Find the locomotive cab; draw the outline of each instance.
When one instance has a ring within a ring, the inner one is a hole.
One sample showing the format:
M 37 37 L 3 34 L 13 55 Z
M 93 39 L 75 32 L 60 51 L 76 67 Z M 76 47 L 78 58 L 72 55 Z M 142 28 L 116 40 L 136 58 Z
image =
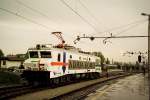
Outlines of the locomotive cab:
M 39 50 L 29 50 L 28 53 L 29 57 L 24 63 L 25 69 L 28 70 L 33 70 L 38 71 L 36 70 L 42 71 L 40 70 L 45 71 L 47 70 L 47 67 L 49 63 L 51 60 L 51 51 Z

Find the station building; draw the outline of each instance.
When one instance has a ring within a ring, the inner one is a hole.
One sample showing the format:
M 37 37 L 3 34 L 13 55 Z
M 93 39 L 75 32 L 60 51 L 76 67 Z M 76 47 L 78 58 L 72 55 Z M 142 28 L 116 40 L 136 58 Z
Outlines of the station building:
M 24 58 L 16 56 L 17 55 L 11 55 L 4 57 L 0 57 L 0 68 L 8 68 L 13 67 L 17 68 L 18 66 L 18 69 L 20 65 L 24 62 Z

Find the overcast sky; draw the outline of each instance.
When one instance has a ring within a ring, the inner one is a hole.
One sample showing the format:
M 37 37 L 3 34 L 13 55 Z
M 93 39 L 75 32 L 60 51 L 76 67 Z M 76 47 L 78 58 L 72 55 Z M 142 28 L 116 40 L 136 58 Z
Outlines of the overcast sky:
M 61 31 L 67 44 L 75 45 L 74 46 L 86 51 L 101 51 L 104 55 L 104 56 L 114 60 L 115 61 L 135 62 L 137 59 L 137 55 L 129 57 L 130 56 L 122 56 L 121 53 L 128 51 L 134 51 L 139 52 L 137 51 L 145 52 L 147 49 L 147 38 L 117 39 L 110 39 L 107 44 L 103 44 L 103 39 L 96 39 L 92 42 L 88 39 L 81 39 L 76 45 L 72 44 L 78 34 L 81 36 L 84 34 L 88 36 L 110 36 L 110 33 L 117 36 L 134 35 L 147 35 L 147 27 L 148 22 L 147 17 L 139 15 L 143 12 L 150 13 L 150 0 L 0 0 L 0 49 L 2 49 L 6 56 L 8 54 L 26 53 L 27 49 L 34 46 L 40 43 L 46 43 L 57 44 L 59 41 L 55 36 L 51 35 L 51 32 L 56 31 Z M 77 13 L 82 17 L 80 17 L 65 5 L 62 1 L 64 1 Z M 16 15 L 6 12 L 6 10 L 9 11 L 14 12 Z M 15 16 L 17 15 L 22 16 L 22 17 Z

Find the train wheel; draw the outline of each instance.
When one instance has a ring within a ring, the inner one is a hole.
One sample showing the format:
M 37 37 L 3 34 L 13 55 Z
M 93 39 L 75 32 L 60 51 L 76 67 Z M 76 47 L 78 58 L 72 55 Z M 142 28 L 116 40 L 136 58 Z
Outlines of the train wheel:
M 81 78 L 81 74 L 76 74 L 76 79 L 80 79 Z
M 60 83 L 60 79 L 58 78 L 54 78 L 53 80 L 54 84 L 58 85 Z
M 66 76 L 62 76 L 61 78 L 60 76 L 60 81 L 61 83 L 65 83 L 66 81 L 67 76 L 66 78 Z
M 53 88 L 55 87 L 54 80 L 52 77 L 50 80 L 50 87 Z
M 81 79 L 85 79 L 86 75 L 84 72 L 82 75 L 81 73 Z
M 88 74 L 87 72 L 85 78 L 88 79 L 90 78 L 89 72 Z
M 67 75 L 66 77 L 66 81 L 69 82 L 71 81 L 71 79 L 70 75 Z
M 90 73 L 90 79 L 94 79 L 95 77 L 94 78 L 94 73 Z

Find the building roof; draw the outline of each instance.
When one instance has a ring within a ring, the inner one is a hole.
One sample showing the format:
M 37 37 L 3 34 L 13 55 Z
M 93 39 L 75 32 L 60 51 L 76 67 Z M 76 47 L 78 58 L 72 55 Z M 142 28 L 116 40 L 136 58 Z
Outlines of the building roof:
M 18 58 L 17 56 L 9 56 L 5 57 L 0 57 L 0 60 L 4 60 L 13 61 L 24 61 L 26 59 L 22 58 Z
M 7 57 L 7 60 L 10 61 L 24 61 L 24 58 L 12 57 Z

